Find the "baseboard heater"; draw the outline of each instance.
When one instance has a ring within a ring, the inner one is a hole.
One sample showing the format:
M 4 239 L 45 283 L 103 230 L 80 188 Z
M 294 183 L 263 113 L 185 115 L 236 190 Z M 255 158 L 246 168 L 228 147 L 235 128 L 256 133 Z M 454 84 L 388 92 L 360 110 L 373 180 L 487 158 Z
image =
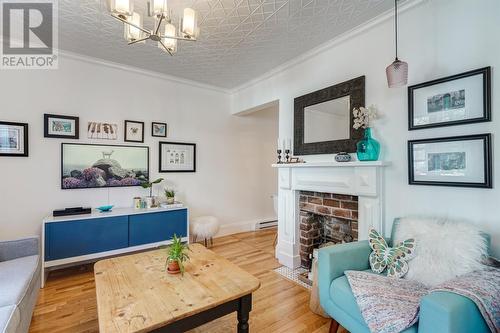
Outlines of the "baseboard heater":
M 276 220 L 272 220 L 270 221 L 266 221 L 258 222 L 255 227 L 256 230 L 261 230 L 270 228 L 274 228 L 278 226 L 278 221 Z

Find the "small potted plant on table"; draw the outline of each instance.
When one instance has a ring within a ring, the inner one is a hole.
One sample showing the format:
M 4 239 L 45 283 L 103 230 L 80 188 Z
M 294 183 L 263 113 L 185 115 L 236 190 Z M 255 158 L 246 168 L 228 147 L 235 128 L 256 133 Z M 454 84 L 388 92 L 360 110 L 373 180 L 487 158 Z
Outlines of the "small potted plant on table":
M 181 239 L 174 233 L 172 244 L 168 248 L 168 255 L 166 260 L 167 272 L 170 274 L 176 274 L 180 273 L 184 274 L 185 269 L 184 264 L 185 261 L 189 260 L 188 254 L 186 253 L 189 249 L 187 244 L 182 243 Z
M 165 195 L 167 199 L 167 204 L 174 204 L 175 202 L 175 190 L 171 189 L 165 189 Z

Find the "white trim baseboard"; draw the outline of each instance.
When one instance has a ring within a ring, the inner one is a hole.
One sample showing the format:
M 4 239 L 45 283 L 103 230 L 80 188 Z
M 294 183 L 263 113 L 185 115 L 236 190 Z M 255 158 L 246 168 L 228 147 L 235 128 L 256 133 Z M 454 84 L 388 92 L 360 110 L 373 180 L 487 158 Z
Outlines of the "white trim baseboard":
M 215 237 L 220 237 L 245 232 L 255 231 L 256 224 L 260 222 L 275 221 L 277 217 L 269 217 L 265 218 L 261 218 L 247 221 L 242 221 L 234 223 L 228 224 L 222 224 L 218 232 Z

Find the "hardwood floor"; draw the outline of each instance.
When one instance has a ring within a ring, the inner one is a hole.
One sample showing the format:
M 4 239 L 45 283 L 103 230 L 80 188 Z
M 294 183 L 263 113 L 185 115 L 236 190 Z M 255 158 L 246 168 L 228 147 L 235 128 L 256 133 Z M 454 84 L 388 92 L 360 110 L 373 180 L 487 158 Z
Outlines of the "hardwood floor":
M 274 249 L 273 245 L 275 230 L 267 230 L 237 234 L 215 239 L 211 250 L 226 258 L 260 279 L 262 287 L 254 293 L 253 302 L 253 309 L 250 315 L 250 332 L 312 332 L 316 333 L 329 332 L 330 320 L 316 315 L 309 310 L 309 292 L 302 287 L 282 277 L 271 270 L 280 266 L 274 256 Z M 53 272 L 49 276 L 45 289 L 41 289 L 30 328 L 30 333 L 47 332 L 53 333 L 60 332 L 83 333 L 98 332 L 97 309 L 92 263 Z M 215 333 L 230 332 L 235 332 L 237 323 L 236 314 L 232 314 L 199 327 L 191 332 L 211 332 Z M 340 328 L 338 333 L 348 333 L 344 329 Z

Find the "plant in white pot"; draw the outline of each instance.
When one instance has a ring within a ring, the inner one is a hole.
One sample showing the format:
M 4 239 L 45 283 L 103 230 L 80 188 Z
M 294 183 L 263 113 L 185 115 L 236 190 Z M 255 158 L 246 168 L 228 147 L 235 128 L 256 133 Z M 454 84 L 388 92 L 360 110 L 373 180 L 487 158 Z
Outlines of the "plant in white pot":
M 175 202 L 175 197 L 176 191 L 173 189 L 165 189 L 165 195 L 167 199 L 167 204 L 174 204 Z
M 153 195 L 153 185 L 161 183 L 164 179 L 163 178 L 159 178 L 151 182 L 145 182 L 141 184 L 142 187 L 146 189 L 149 189 L 149 196 L 145 198 L 147 208 L 150 208 L 155 207 L 155 199 Z

